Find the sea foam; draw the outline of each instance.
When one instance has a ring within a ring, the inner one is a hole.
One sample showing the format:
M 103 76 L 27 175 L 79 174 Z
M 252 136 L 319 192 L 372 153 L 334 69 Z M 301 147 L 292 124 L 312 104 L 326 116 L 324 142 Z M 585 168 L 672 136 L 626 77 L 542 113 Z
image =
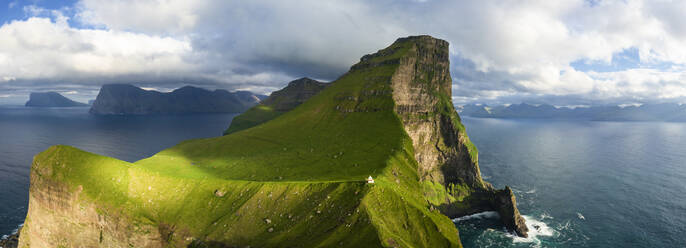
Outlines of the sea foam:
M 584 220 L 585 220 L 585 218 L 582 214 L 577 212 L 577 215 L 579 219 Z
M 484 211 L 486 212 L 482 212 L 457 218 L 453 219 L 453 222 L 457 222 L 474 219 L 496 218 L 498 218 L 500 217 L 498 213 L 494 211 Z
M 547 224 L 532 217 L 524 215 L 521 216 L 525 219 L 527 228 L 529 229 L 527 238 L 520 237 L 513 233 L 507 233 L 506 236 L 512 238 L 514 243 L 531 243 L 540 244 L 541 242 L 537 237 L 544 236 L 552 236 L 555 234 L 555 230 L 547 225 Z

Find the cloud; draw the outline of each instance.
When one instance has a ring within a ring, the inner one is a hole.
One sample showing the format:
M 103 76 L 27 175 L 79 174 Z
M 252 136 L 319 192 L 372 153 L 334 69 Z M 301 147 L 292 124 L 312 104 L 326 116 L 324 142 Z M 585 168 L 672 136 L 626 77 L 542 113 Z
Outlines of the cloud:
M 112 76 L 117 75 L 184 72 L 193 70 L 193 65 L 186 63 L 183 57 L 193 51 L 188 41 L 166 37 L 153 36 L 142 34 L 110 30 L 78 29 L 70 27 L 63 21 L 53 22 L 50 18 L 32 17 L 23 21 L 14 21 L 0 26 L 0 77 L 15 79 L 33 79 Z
M 196 25 L 198 17 L 201 13 L 200 9 L 211 8 L 211 6 L 205 6 L 208 2 L 204 0 L 191 1 L 181 0 L 149 1 L 127 0 L 119 1 L 97 0 L 83 0 L 77 3 L 77 7 L 79 10 L 77 17 L 81 22 L 96 26 L 119 30 L 133 31 L 146 33 L 161 34 L 180 33 L 191 31 Z
M 65 82 L 90 88 L 103 82 L 126 81 L 138 82 L 148 87 L 169 88 L 182 83 L 194 83 L 212 88 L 247 89 L 264 93 L 280 88 L 289 80 L 303 75 L 331 81 L 343 73 L 364 54 L 371 53 L 390 44 L 398 37 L 417 34 L 427 34 L 450 41 L 454 100 L 459 103 L 473 102 L 508 103 L 523 101 L 545 102 L 561 105 L 634 102 L 677 101 L 686 97 L 684 69 L 686 62 L 686 1 L 609 0 L 592 2 L 579 0 L 514 2 L 508 1 L 457 1 L 443 0 L 421 1 L 362 0 L 336 1 L 303 0 L 296 2 L 259 0 L 249 1 L 198 0 L 132 1 L 81 0 L 74 7 L 75 13 L 71 16 L 34 6 L 25 8 L 30 18 L 5 24 L 0 29 L 0 78 L 12 78 L 12 87 L 44 87 L 51 84 L 57 88 Z

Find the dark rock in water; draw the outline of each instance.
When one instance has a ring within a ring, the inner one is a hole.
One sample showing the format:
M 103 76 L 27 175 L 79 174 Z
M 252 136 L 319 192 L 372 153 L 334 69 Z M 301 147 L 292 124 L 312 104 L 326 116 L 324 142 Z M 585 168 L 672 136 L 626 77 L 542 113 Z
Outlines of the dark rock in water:
M 18 247 L 19 239 L 19 232 L 18 232 L 15 234 L 10 235 L 4 239 L 0 239 L 0 248 L 16 248 Z
M 144 90 L 138 87 L 128 84 L 110 84 L 103 85 L 98 95 L 91 108 L 90 113 L 98 115 L 130 115 L 163 114 L 208 113 L 235 113 L 242 112 L 255 105 L 260 101 L 259 97 L 252 93 L 245 91 L 231 92 L 224 90 L 217 90 L 211 91 L 204 89 L 190 86 L 186 86 L 167 93 Z
M 496 192 L 495 205 L 498 212 L 502 221 L 509 230 L 513 230 L 520 236 L 524 237 L 528 237 L 528 229 L 523 218 L 516 207 L 516 200 L 514 195 L 511 189 L 507 185 L 504 190 L 499 190 Z
M 30 94 L 30 99 L 26 102 L 25 106 L 28 107 L 70 107 L 87 106 L 87 104 L 77 102 L 65 97 L 60 94 L 56 92 L 49 92 L 35 93 L 35 92 Z

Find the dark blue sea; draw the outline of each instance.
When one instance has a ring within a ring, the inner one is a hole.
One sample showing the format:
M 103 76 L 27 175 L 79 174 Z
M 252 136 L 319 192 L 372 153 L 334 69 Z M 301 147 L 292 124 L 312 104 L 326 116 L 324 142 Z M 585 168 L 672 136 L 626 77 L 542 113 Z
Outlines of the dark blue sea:
M 503 230 L 495 214 L 486 213 L 455 220 L 465 247 L 686 247 L 686 123 L 628 122 L 609 122 L 482 119 L 463 117 L 470 137 L 480 150 L 481 171 L 485 178 L 499 188 L 509 185 L 515 190 L 520 210 L 527 220 L 532 235 L 529 239 L 517 238 Z M 207 114 L 172 116 L 126 116 L 98 117 L 89 115 L 86 108 L 63 108 L 35 109 L 20 107 L 0 107 L 0 230 L 0 234 L 9 234 L 23 222 L 27 209 L 30 165 L 33 156 L 52 145 L 67 144 L 92 152 L 132 162 L 146 157 L 186 139 L 217 136 L 228 126 L 235 114 Z
M 456 220 L 465 247 L 658 247 L 681 248 L 686 247 L 686 123 L 640 122 L 602 122 L 578 121 L 481 119 L 465 117 L 463 121 L 471 140 L 478 146 L 481 169 L 484 178 L 499 188 L 510 185 L 516 193 L 519 209 L 526 219 L 532 235 L 527 239 L 515 237 L 505 232 L 492 212 Z

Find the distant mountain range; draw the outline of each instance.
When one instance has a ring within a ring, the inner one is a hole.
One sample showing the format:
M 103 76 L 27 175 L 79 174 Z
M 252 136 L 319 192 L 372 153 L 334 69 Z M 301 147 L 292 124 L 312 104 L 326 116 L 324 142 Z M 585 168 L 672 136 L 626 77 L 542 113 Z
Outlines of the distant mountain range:
M 191 86 L 186 86 L 167 93 L 155 91 L 147 90 L 128 84 L 107 84 L 102 87 L 90 110 L 90 114 L 103 115 L 130 115 L 163 114 L 208 113 L 238 113 L 246 110 L 260 102 L 267 96 L 254 94 L 247 91 L 241 91 L 231 92 L 224 90 L 216 90 L 212 91 Z
M 26 102 L 25 106 L 28 107 L 70 107 L 89 106 L 86 104 L 74 101 L 56 92 L 32 92 L 29 97 L 29 101 Z
M 673 103 L 653 104 L 645 104 L 638 106 L 629 106 L 625 107 L 615 106 L 600 106 L 571 108 L 565 107 L 557 107 L 545 104 L 539 105 L 534 105 L 525 103 L 508 105 L 491 106 L 480 104 L 469 104 L 457 108 L 461 115 L 468 116 L 486 118 L 520 118 L 543 119 L 576 119 L 606 121 L 669 121 L 682 122 L 686 121 L 686 105 Z

